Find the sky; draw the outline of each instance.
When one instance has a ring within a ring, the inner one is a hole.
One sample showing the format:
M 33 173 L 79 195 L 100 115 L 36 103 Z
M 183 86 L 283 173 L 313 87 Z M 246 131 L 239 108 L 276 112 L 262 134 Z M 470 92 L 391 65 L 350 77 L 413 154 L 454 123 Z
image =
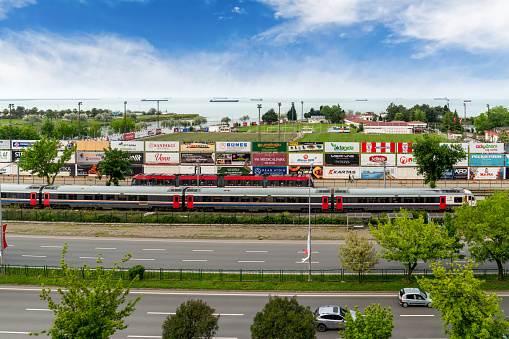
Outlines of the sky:
M 71 98 L 162 97 L 183 98 L 224 97 L 275 98 L 279 97 L 352 98 L 422 98 L 445 97 L 472 99 L 481 98 L 506 98 L 509 82 L 509 23 L 507 16 L 509 5 L 507 0 L 68 0 L 0 0 L 0 98 Z

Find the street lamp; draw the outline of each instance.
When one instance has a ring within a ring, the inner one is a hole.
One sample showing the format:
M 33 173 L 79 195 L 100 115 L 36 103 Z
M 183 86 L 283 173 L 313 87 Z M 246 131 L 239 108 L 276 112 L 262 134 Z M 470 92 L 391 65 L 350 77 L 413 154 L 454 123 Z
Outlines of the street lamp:
M 303 116 L 303 107 L 304 101 L 301 101 L 301 125 L 300 123 L 301 127 L 300 131 L 302 134 L 302 130 Z
M 312 254 L 311 247 L 311 179 L 313 166 L 314 162 L 313 158 L 310 167 L 308 182 L 308 204 L 309 208 L 308 221 L 309 222 L 308 229 L 308 253 L 309 257 L 308 266 L 309 271 L 308 280 L 309 282 L 312 281 L 311 268 L 311 252 Z
M 280 112 L 281 106 L 281 102 L 278 102 L 278 106 L 279 110 L 278 115 L 278 140 L 280 143 L 281 127 L 280 128 L 281 123 Z
M 488 123 L 488 132 L 490 129 L 490 107 L 488 103 L 487 106 L 488 111 L 487 109 Z
M 258 141 L 261 142 L 261 122 L 260 113 L 262 106 L 262 104 L 257 104 L 257 107 L 259 111 L 259 115 L 258 130 Z
M 124 138 L 122 139 L 125 139 L 125 134 L 127 133 L 126 120 L 126 109 L 127 101 L 124 101 Z
M 294 118 L 294 114 L 295 112 L 295 116 L 296 118 L 296 113 L 295 109 L 294 102 L 291 102 L 292 107 L 291 108 L 292 125 L 292 137 L 293 139 L 294 127 L 294 122 L 296 120 L 292 118 Z
M 11 123 L 12 115 L 12 109 L 14 108 L 14 104 L 9 104 L 9 134 L 10 146 L 9 148 L 12 152 L 12 121 Z
M 82 103 L 83 102 L 78 102 L 78 140 L 82 139 L 81 138 L 81 134 L 80 121 L 80 111 L 82 110 L 80 110 Z

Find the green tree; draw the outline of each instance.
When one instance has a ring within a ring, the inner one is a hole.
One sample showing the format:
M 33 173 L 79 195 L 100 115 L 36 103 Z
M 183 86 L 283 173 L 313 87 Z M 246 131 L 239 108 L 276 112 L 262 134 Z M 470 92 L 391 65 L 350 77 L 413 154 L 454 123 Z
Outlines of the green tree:
M 117 279 L 113 277 L 116 270 L 121 269 L 116 262 L 112 270 L 104 270 L 100 259 L 96 260 L 98 264 L 94 270 L 85 264 L 84 270 L 71 266 L 64 261 L 67 250 L 67 243 L 62 250 L 61 268 L 63 272 L 63 278 L 59 279 L 60 286 L 56 289 L 60 297 L 57 302 L 51 295 L 52 289 L 43 287 L 40 299 L 48 302 L 48 307 L 56 316 L 52 327 L 48 330 L 40 331 L 54 338 L 108 338 L 118 330 L 122 330 L 128 327 L 123 320 L 135 311 L 135 307 L 141 296 L 133 300 L 125 301 L 130 292 L 131 283 L 137 281 L 137 277 L 127 284 L 121 279 Z M 123 263 L 129 260 L 130 253 L 122 259 Z M 124 308 L 119 310 L 119 306 Z
M 430 187 L 435 188 L 435 182 L 441 179 L 443 174 L 446 170 L 450 169 L 459 161 L 465 158 L 466 154 L 462 149 L 460 144 L 446 145 L 441 145 L 438 137 L 427 134 L 424 134 L 423 137 L 418 138 L 416 143 L 413 146 L 413 153 L 417 161 L 417 173 L 423 175 L 425 184 L 430 184 Z
M 386 223 L 379 223 L 378 228 L 371 229 L 371 233 L 378 243 L 382 248 L 378 256 L 389 261 L 399 261 L 403 263 L 407 272 L 406 281 L 410 283 L 410 278 L 419 260 L 426 262 L 429 260 L 436 260 L 442 258 L 450 258 L 453 247 L 454 240 L 449 238 L 446 230 L 431 220 L 427 225 L 422 215 L 415 219 L 411 219 L 406 211 L 402 209 L 401 216 L 390 220 Z
M 251 339 L 287 338 L 298 339 L 305 339 L 316 338 L 316 329 L 314 316 L 309 306 L 305 307 L 299 304 L 295 296 L 290 299 L 286 297 L 282 298 L 278 296 L 269 296 L 269 302 L 265 305 L 264 309 L 256 314 L 251 329 Z
M 117 119 L 110 123 L 108 129 L 112 130 L 115 133 L 124 133 L 124 123 L 127 127 L 127 132 L 136 130 L 135 129 L 135 122 L 130 119 L 131 118 L 126 117 L 125 122 L 124 119 Z
M 507 129 L 500 129 L 498 132 L 498 137 L 497 142 L 504 143 L 509 143 L 509 134 L 507 133 Z
M 287 114 L 286 114 L 289 121 L 293 121 L 297 120 L 297 113 L 294 105 L 292 104 L 291 108 L 288 110 Z
M 33 126 L 36 123 L 41 123 L 43 121 L 41 117 L 37 115 L 25 115 L 22 120 L 27 122 L 31 125 Z
M 481 113 L 478 117 L 474 119 L 474 126 L 478 134 L 480 134 L 484 135 L 484 131 L 487 130 L 488 130 L 488 119 L 487 114 L 483 113 Z M 491 126 L 491 120 L 490 122 L 490 128 Z
M 357 231 L 347 233 L 345 241 L 345 245 L 340 245 L 338 251 L 338 256 L 341 262 L 342 267 L 358 273 L 359 282 L 362 282 L 362 273 L 367 272 L 377 264 L 378 264 L 378 258 L 376 255 L 376 251 L 373 247 L 373 242 L 369 241 L 365 236 L 359 236 Z
M 101 130 L 101 124 L 97 122 L 94 122 L 89 128 L 89 132 L 91 137 L 96 138 L 94 137 L 99 137 L 102 135 Z
M 346 322 L 345 329 L 341 335 L 343 339 L 388 339 L 392 337 L 392 331 L 394 327 L 393 318 L 393 314 L 390 312 L 391 308 L 381 308 L 380 304 L 373 304 L 365 308 L 364 316 L 358 309 L 358 306 L 355 307 L 356 316 L 355 321 L 349 311 L 347 312 L 345 318 Z
M 249 115 L 246 115 L 242 116 L 239 120 L 243 122 L 246 122 L 250 120 L 250 119 Z
M 53 185 L 56 176 L 60 171 L 63 165 L 69 161 L 76 148 L 74 145 L 72 149 L 65 149 L 60 157 L 58 151 L 59 141 L 53 138 L 48 138 L 44 136 L 41 140 L 37 141 L 30 147 L 25 148 L 23 151 L 18 164 L 22 170 L 29 171 L 41 178 L 45 178 L 48 185 Z
M 217 331 L 219 327 L 218 326 L 219 315 L 215 316 L 214 313 L 216 311 L 200 299 L 196 300 L 191 299 L 186 302 L 181 304 L 174 315 L 168 316 L 163 324 L 162 329 L 163 329 L 162 336 L 163 339 L 211 339 Z
M 40 131 L 41 135 L 51 138 L 55 129 L 55 124 L 48 119 L 46 119 L 46 120 L 42 126 L 41 125 Z
M 125 180 L 125 175 L 130 174 L 132 171 L 130 167 L 132 165 L 133 161 L 130 156 L 129 152 L 116 149 L 103 149 L 105 153 L 103 159 L 98 162 L 97 166 L 99 173 L 96 177 L 100 180 L 104 174 L 107 178 L 106 186 L 110 186 L 112 182 L 116 186 L 118 186 L 120 180 Z
M 503 264 L 509 262 L 509 206 L 508 191 L 496 191 L 493 196 L 489 196 L 484 200 L 477 201 L 477 206 L 473 207 L 466 204 L 455 209 L 455 221 L 457 226 L 467 243 L 472 256 L 477 262 L 495 261 L 498 268 L 498 280 L 504 280 L 504 269 Z
M 483 281 L 476 279 L 472 271 L 473 263 L 470 259 L 466 265 L 457 265 L 456 269 L 452 263 L 452 270 L 447 270 L 438 263 L 431 263 L 434 279 L 426 278 L 418 279 L 421 288 L 431 294 L 433 301 L 433 307 L 442 313 L 441 318 L 444 322 L 442 331 L 452 339 L 481 339 L 502 338 L 502 334 L 506 334 L 509 329 L 509 324 L 507 318 L 503 316 L 503 311 L 499 310 L 499 304 L 501 300 L 495 293 L 489 295 L 481 289 Z
M 271 107 L 264 115 L 263 113 L 262 119 L 263 121 L 268 123 L 269 122 L 273 122 L 278 120 L 278 116 L 274 109 L 272 108 Z
M 204 117 L 198 116 L 193 119 L 193 125 L 202 127 L 201 126 L 207 123 L 207 119 Z
M 223 117 L 221 120 L 221 124 L 224 125 L 229 125 L 229 124 L 231 121 L 232 120 L 228 117 Z
M 69 139 L 73 138 L 74 135 L 77 135 L 77 129 L 76 129 L 70 124 L 64 121 L 61 121 L 56 125 L 53 133 L 54 137 L 62 139 Z

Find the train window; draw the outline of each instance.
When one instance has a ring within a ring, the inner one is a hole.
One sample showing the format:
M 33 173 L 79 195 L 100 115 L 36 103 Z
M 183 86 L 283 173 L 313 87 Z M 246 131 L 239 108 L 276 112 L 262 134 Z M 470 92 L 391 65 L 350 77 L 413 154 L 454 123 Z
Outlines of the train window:
M 229 197 L 229 201 L 232 202 L 237 202 L 238 201 L 238 197 Z
M 399 197 L 393 197 L 392 200 L 393 203 L 399 203 L 401 202 L 401 198 Z
M 405 197 L 404 199 L 404 203 L 413 203 L 413 197 Z
M 66 200 L 66 194 L 58 194 L 58 199 L 61 200 Z
M 285 197 L 276 197 L 276 202 L 282 203 L 285 202 Z
M 129 195 L 127 196 L 129 201 L 136 201 L 138 200 L 136 195 Z
M 1 194 L 1 198 L 7 198 L 7 193 L 3 192 Z
M 213 199 L 214 202 L 222 202 L 222 197 L 220 196 L 214 196 Z
M 422 203 L 424 202 L 424 198 L 422 197 L 415 197 L 415 203 Z
M 356 197 L 344 197 L 343 199 L 343 203 L 356 203 L 358 202 Z
M 389 202 L 389 198 L 387 197 L 380 197 L 380 203 L 384 203 L 385 204 Z
M 118 197 L 118 201 L 125 201 L 127 200 L 127 196 L 122 194 L 123 195 L 119 195 Z
M 267 185 L 268 187 L 272 187 L 277 186 L 277 182 L 272 180 L 268 181 L 267 180 Z
M 241 202 L 250 202 L 250 197 L 246 196 L 242 196 L 241 198 Z
M 148 201 L 148 196 L 144 195 L 140 195 L 139 198 L 138 202 L 139 201 Z
M 212 202 L 212 197 L 210 196 L 203 196 L 202 199 L 203 202 Z
M 105 200 L 115 200 L 115 195 L 105 195 Z
M 260 196 L 256 197 L 253 197 L 253 202 L 262 202 L 262 197 L 258 197 Z
M 365 203 L 367 202 L 367 198 L 365 197 L 358 197 L 358 203 Z
M 274 201 L 273 197 L 271 196 L 267 196 L 265 199 L 266 202 L 271 203 Z
M 93 195 L 89 194 L 85 194 L 84 196 L 84 200 L 93 200 Z
M 378 203 L 378 198 L 376 197 L 369 197 L 368 200 L 369 198 L 369 203 L 374 204 Z
M 77 200 L 77 195 L 75 194 L 69 194 L 67 198 L 69 200 Z
M 454 197 L 454 203 L 461 203 L 463 202 L 463 198 L 461 197 Z
M 287 202 L 290 203 L 296 203 L 296 198 L 294 197 L 287 197 Z
M 296 187 L 303 187 L 303 182 L 301 181 L 298 181 L 294 182 Z
M 309 202 L 307 197 L 298 197 L 297 199 L 299 203 L 307 203 Z
M 103 195 L 99 194 L 96 194 L 94 198 L 94 200 L 103 200 Z

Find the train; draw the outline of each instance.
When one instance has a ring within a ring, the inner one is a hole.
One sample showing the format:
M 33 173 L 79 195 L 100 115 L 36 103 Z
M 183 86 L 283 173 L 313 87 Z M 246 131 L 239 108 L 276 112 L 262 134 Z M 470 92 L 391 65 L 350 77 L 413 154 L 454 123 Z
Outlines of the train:
M 408 188 L 390 189 L 310 188 L 273 187 L 263 188 L 244 187 L 222 188 L 213 187 L 113 186 L 23 185 L 3 184 L 1 188 L 1 205 L 6 206 L 17 206 L 21 208 L 54 208 L 75 209 L 79 208 L 98 209 L 160 210 L 173 211 L 230 211 L 281 212 L 285 211 L 294 212 L 306 211 L 335 213 L 363 211 L 397 211 L 401 208 L 410 210 L 447 211 L 465 203 L 471 206 L 476 206 L 476 199 L 470 190 L 455 188 L 428 189 Z

